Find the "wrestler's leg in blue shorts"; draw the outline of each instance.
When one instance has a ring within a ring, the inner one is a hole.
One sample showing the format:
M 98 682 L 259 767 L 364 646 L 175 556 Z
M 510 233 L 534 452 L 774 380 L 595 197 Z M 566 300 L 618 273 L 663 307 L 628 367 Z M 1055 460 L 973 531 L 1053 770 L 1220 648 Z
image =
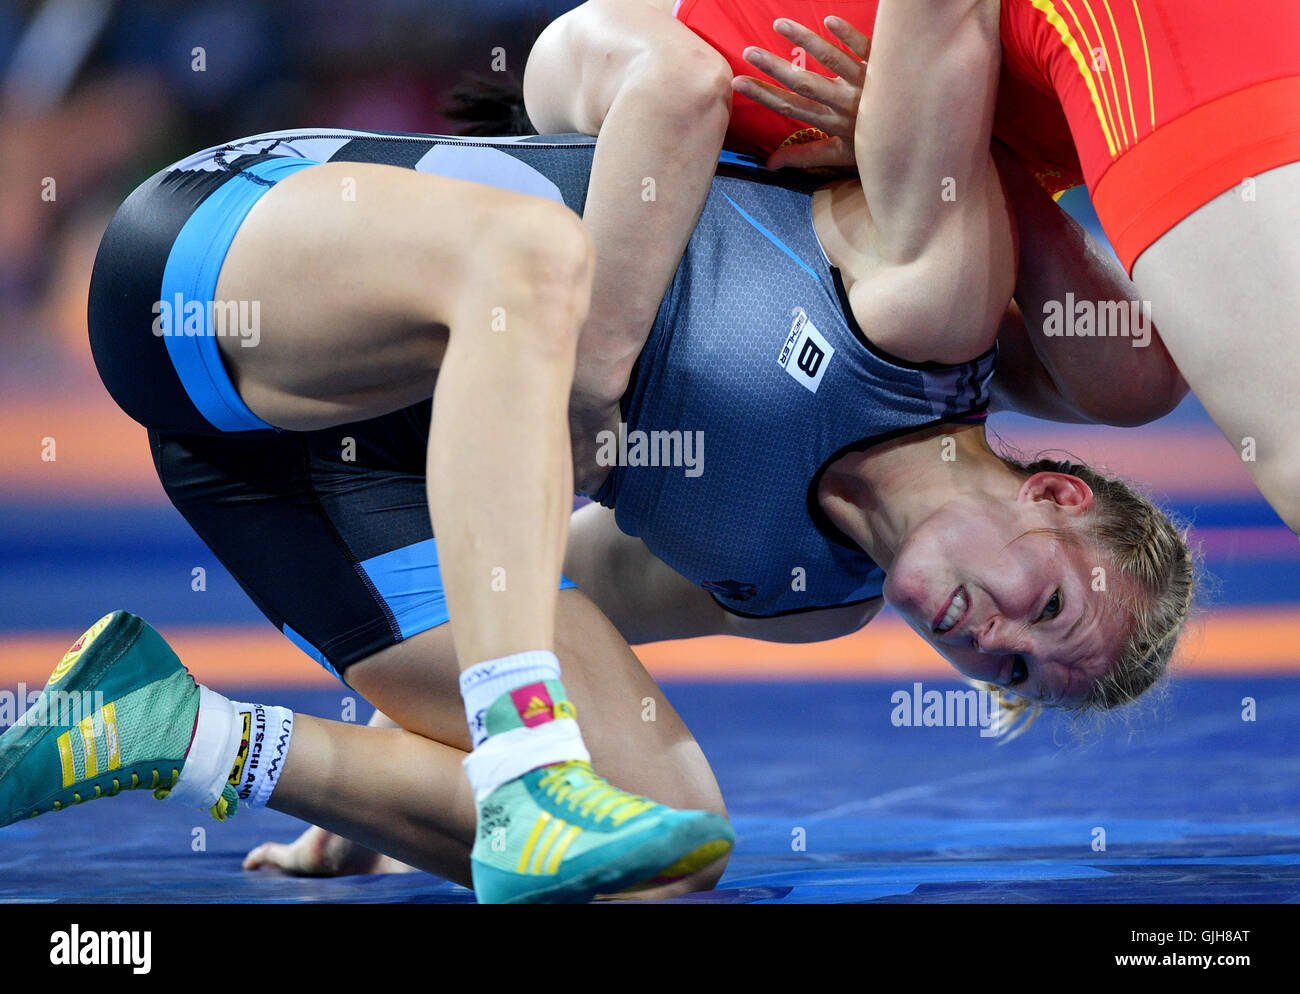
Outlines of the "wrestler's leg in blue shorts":
M 325 161 L 379 162 L 479 182 L 581 206 L 587 168 L 578 162 L 562 189 L 522 158 L 565 154 L 553 146 L 533 146 L 517 154 L 486 143 L 360 132 L 307 130 L 261 136 L 200 152 L 158 173 L 127 199 L 104 235 L 90 288 L 89 325 L 93 354 L 106 387 L 125 411 L 150 430 L 156 466 L 171 499 L 258 606 L 288 638 L 341 679 L 352 663 L 449 620 L 424 488 L 429 415 L 428 403 L 370 421 L 309 433 L 275 430 L 250 410 L 233 385 L 218 348 L 218 332 L 242 334 L 254 345 L 257 328 L 221 322 L 222 314 L 211 308 L 222 264 L 242 221 L 266 192 L 287 177 Z M 579 143 L 566 151 L 589 161 L 590 149 Z M 560 589 L 576 586 L 564 577 Z

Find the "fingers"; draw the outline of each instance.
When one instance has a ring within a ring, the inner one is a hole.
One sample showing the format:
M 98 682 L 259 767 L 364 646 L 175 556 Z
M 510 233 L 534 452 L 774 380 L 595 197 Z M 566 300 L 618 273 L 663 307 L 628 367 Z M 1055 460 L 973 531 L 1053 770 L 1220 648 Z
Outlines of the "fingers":
M 855 169 L 856 164 L 852 147 L 840 138 L 833 137 L 825 140 L 787 145 L 776 150 L 769 158 L 766 164 L 769 169 L 795 168 L 800 169 L 817 169 L 821 168 L 844 169 Z
M 733 89 L 738 93 L 780 114 L 819 128 L 830 133 L 838 130 L 837 123 L 842 120 L 842 115 L 828 108 L 824 103 L 808 99 L 781 87 L 749 76 L 740 76 L 733 79 Z
M 745 60 L 804 98 L 832 107 L 842 102 L 833 81 L 817 73 L 799 68 L 787 60 L 755 46 L 749 46 L 743 53 Z
M 869 60 L 872 43 L 872 39 L 857 29 L 847 21 L 837 16 L 832 15 L 825 18 L 824 24 L 829 31 L 855 55 L 865 63 Z M 865 64 L 861 69 L 865 76 Z
M 845 80 L 859 85 L 865 76 L 865 67 L 857 60 L 812 30 L 797 22 L 783 18 L 774 22 L 774 28 L 783 36 L 802 49 L 818 63 Z
M 249 852 L 243 861 L 242 866 L 243 870 L 256 870 L 265 867 L 277 868 L 292 872 L 290 865 L 293 861 L 291 855 L 291 846 L 278 843 L 263 843 Z

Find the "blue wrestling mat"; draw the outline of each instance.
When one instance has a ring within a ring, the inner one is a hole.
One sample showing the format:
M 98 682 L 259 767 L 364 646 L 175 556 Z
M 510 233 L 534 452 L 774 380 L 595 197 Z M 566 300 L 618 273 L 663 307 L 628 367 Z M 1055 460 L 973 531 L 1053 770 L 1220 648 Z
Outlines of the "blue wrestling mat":
M 891 695 L 909 686 L 896 682 L 674 684 L 665 689 L 713 763 L 737 829 L 739 843 L 718 892 L 679 899 L 686 902 L 893 903 L 1024 902 L 1185 903 L 1300 902 L 1300 677 L 1176 678 L 1164 698 L 1128 724 L 1112 720 L 1097 728 L 1047 716 L 1020 739 L 1000 747 L 974 727 L 895 727 Z M 291 841 L 304 826 L 292 818 L 266 810 L 239 815 L 223 825 L 141 795 L 102 801 L 0 830 L 0 902 L 272 903 L 452 903 L 473 901 L 470 892 L 422 873 L 330 879 L 300 879 L 239 868 L 244 853 L 263 840 Z M 339 691 L 296 690 L 262 696 L 310 713 L 338 714 Z M 1244 698 L 1255 701 L 1255 720 L 1243 720 Z

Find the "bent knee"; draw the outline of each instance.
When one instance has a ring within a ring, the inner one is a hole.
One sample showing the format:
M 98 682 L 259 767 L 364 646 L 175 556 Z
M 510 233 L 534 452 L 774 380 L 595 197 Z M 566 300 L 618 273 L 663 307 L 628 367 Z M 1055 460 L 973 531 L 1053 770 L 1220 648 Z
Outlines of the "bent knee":
M 1285 454 L 1260 460 L 1250 472 L 1261 493 L 1291 530 L 1300 535 L 1300 445 L 1291 445 Z
M 595 253 L 591 237 L 581 218 L 566 206 L 543 198 L 520 196 L 502 204 L 489 223 L 488 238 L 493 260 L 504 276 L 510 278 L 521 289 L 534 293 L 562 295 L 589 293 Z
M 518 195 L 501 200 L 485 220 L 476 255 L 476 271 L 466 285 L 466 301 L 478 306 L 486 295 L 501 320 L 493 325 L 496 331 L 518 332 L 518 340 L 511 345 L 542 359 L 552 355 L 572 361 L 581 327 L 589 310 L 595 254 L 590 236 L 581 219 L 565 206 L 541 198 Z
M 697 743 L 691 739 L 677 745 L 657 765 L 656 775 L 660 778 L 654 799 L 679 810 L 705 811 L 728 817 L 721 791 L 707 759 Z

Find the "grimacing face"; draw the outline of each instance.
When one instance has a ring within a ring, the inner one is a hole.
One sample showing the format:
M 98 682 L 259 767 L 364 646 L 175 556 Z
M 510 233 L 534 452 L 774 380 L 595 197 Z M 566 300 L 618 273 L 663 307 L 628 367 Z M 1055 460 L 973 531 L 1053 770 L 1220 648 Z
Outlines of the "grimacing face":
M 1129 618 L 1117 590 L 1118 575 L 1086 541 L 1067 541 L 1052 531 L 1077 532 L 1091 506 L 1092 492 L 1082 480 L 1064 473 L 1038 473 L 1028 479 L 1014 502 L 989 495 L 956 497 L 909 533 L 884 581 L 884 598 L 902 614 L 908 624 L 968 678 L 997 685 L 1020 696 L 1050 704 L 1078 703 L 1087 697 L 1096 679 L 1106 674 L 1123 649 Z

